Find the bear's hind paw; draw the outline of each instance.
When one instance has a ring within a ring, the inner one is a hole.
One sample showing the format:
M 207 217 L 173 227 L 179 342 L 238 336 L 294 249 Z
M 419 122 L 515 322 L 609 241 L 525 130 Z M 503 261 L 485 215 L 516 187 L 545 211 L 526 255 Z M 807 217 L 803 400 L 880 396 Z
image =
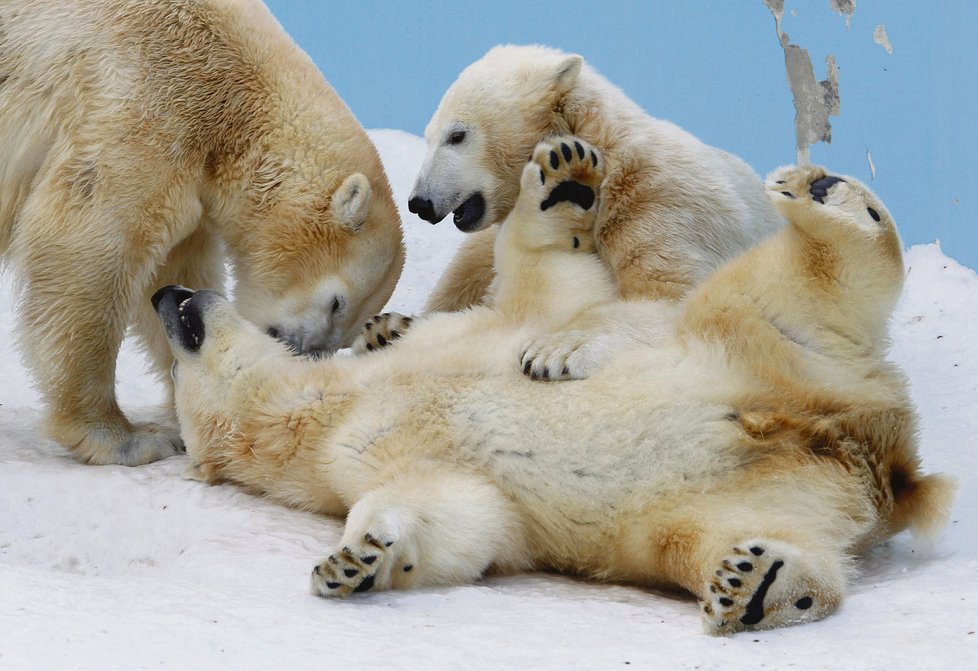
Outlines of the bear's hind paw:
M 821 619 L 833 611 L 841 599 L 841 576 L 830 561 L 807 561 L 802 550 L 783 542 L 761 539 L 752 539 L 736 547 L 722 561 L 714 576 L 706 585 L 705 597 L 700 600 L 704 625 L 709 634 L 728 635 L 739 631 L 768 629 Z

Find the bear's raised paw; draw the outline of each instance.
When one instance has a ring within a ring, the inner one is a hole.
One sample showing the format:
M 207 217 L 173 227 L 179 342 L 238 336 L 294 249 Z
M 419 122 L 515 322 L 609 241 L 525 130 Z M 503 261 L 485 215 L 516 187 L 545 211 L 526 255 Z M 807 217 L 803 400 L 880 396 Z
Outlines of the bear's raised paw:
M 570 135 L 558 135 L 538 143 L 523 172 L 518 206 L 522 206 L 527 214 L 535 212 L 535 221 L 575 233 L 571 238 L 573 248 L 588 252 L 593 249 L 591 229 L 596 218 L 600 186 L 604 176 L 604 163 L 599 151 L 583 140 Z

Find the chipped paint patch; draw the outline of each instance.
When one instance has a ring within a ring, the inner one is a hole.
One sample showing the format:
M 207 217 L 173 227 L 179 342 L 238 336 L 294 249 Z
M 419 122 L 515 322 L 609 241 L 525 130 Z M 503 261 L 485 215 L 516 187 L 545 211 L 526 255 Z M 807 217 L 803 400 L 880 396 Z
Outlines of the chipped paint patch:
M 878 24 L 873 32 L 874 42 L 884 48 L 888 54 L 892 55 L 893 51 L 884 24 Z
M 847 28 L 851 29 L 851 18 L 855 11 L 856 0 L 830 0 L 829 4 L 832 10 L 833 11 L 839 14 L 845 15 Z
M 784 0 L 763 0 L 774 16 L 778 37 L 784 53 L 787 77 L 795 108 L 796 162 L 799 166 L 810 164 L 810 146 L 819 141 L 831 142 L 831 126 L 828 116 L 838 116 L 840 112 L 840 99 L 837 70 L 834 57 L 830 55 L 826 58 L 827 78 L 821 81 L 816 80 L 812 63 L 807 50 L 791 43 L 788 35 L 781 29 L 784 10 Z M 853 12 L 855 4 L 854 0 L 850 3 Z M 840 4 L 849 4 L 839 0 Z

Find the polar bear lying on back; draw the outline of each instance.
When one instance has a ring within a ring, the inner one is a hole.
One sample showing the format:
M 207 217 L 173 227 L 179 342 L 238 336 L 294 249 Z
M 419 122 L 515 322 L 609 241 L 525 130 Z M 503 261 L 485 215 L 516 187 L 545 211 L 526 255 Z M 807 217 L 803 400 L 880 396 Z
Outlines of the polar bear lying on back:
M 773 176 L 769 194 L 791 223 L 784 231 L 718 271 L 682 307 L 670 302 L 621 303 L 607 269 L 585 242 L 595 217 L 604 162 L 583 140 L 565 136 L 539 145 L 523 171 L 520 197 L 496 240 L 497 277 L 492 306 L 426 317 L 392 347 L 368 357 L 303 362 L 241 318 L 220 294 L 168 286 L 153 297 L 176 358 L 177 409 L 194 473 L 207 482 L 231 481 L 298 508 L 348 517 L 338 550 L 313 569 L 312 588 L 321 596 L 345 596 L 358 591 L 461 583 L 476 579 L 490 568 L 504 572 L 543 568 L 644 585 L 678 585 L 699 596 L 707 632 L 717 634 L 817 620 L 834 610 L 844 594 L 852 554 L 905 528 L 928 533 L 943 523 L 952 491 L 944 478 L 919 473 L 913 414 L 901 375 L 883 360 L 886 324 L 904 275 L 899 240 L 887 211 L 863 185 L 813 168 L 784 169 Z M 551 384 L 530 381 L 514 364 L 526 340 L 572 324 L 590 311 L 617 307 L 637 337 L 581 381 Z

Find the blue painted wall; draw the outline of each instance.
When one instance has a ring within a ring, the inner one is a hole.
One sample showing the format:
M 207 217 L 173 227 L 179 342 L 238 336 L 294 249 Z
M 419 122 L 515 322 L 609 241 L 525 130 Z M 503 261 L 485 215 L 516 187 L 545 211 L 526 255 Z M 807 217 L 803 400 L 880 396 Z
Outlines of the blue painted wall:
M 443 0 L 388 2 L 376 0 L 267 0 L 270 8 L 368 128 L 398 128 L 420 135 L 442 94 L 464 67 L 497 43 L 542 43 L 579 53 L 653 115 L 678 123 L 705 141 L 740 155 L 762 175 L 779 165 L 794 162 L 794 113 L 772 17 L 762 0 L 605 0 L 506 0 L 471 3 Z M 973 268 L 978 267 L 978 135 L 974 124 L 978 104 L 978 1 L 912 2 L 908 0 L 858 0 L 848 29 L 845 17 L 831 12 L 828 0 L 786 0 L 783 28 L 793 42 L 809 50 L 818 79 L 826 78 L 824 56 L 833 53 L 839 68 L 842 114 L 832 119 L 833 142 L 814 146 L 812 160 L 871 183 L 897 219 L 907 245 L 940 239 L 946 253 Z M 875 25 L 884 23 L 894 52 L 890 55 L 872 39 Z M 866 150 L 871 152 L 877 175 L 871 179 Z

